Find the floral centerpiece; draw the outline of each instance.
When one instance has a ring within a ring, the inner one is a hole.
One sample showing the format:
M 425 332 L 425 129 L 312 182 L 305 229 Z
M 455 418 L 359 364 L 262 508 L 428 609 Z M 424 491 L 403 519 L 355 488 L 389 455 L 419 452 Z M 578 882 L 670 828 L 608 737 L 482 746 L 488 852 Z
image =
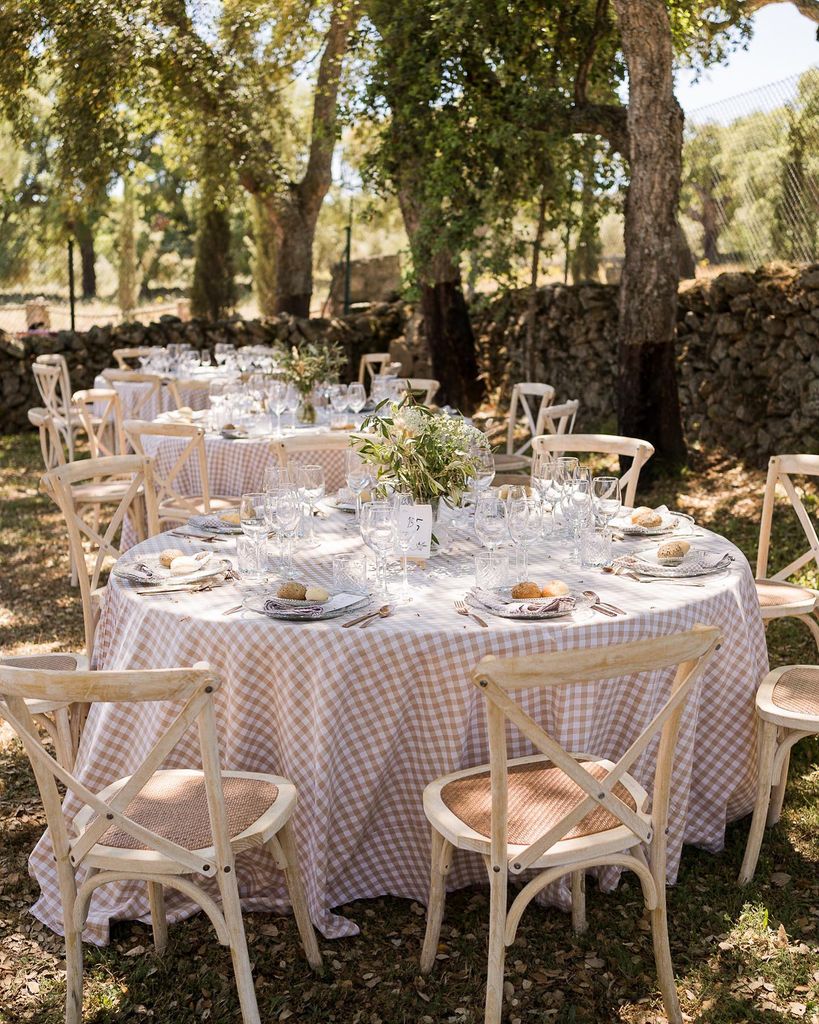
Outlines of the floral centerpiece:
M 281 370 L 285 379 L 295 387 L 300 396 L 298 415 L 301 422 L 314 423 L 316 419 L 316 411 L 311 397 L 314 387 L 321 382 L 337 383 L 340 372 L 345 362 L 345 356 L 340 346 L 332 342 L 321 344 L 308 342 L 300 347 L 293 346 L 281 362 Z
M 455 505 L 469 489 L 478 469 L 475 453 L 476 449 L 489 447 L 486 436 L 459 416 L 437 412 L 406 397 L 401 403 L 382 403 L 362 425 L 362 434 L 357 435 L 356 444 L 362 457 L 376 468 L 376 487 L 387 484 L 391 489 L 409 492 L 417 504 L 431 504 L 435 512 L 442 498 Z

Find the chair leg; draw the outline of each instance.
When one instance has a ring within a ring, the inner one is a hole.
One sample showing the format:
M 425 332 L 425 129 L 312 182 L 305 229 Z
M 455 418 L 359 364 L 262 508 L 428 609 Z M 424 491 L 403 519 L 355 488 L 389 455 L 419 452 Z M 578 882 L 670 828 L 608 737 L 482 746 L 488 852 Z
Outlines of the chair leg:
M 256 997 L 241 908 L 234 866 L 230 872 L 219 876 L 219 885 L 222 902 L 222 908 L 230 940 L 230 947 L 236 984 L 242 1015 L 243 1024 L 261 1024 Z
M 66 1024 L 82 1024 L 83 984 L 83 955 L 81 933 L 72 927 L 65 927 L 66 969 Z
M 787 783 L 790 758 L 790 749 L 784 754 L 781 771 L 778 780 L 772 780 L 773 784 L 770 796 L 770 801 L 767 812 L 766 825 L 771 826 L 777 823 L 780 817 Z
M 586 882 L 585 871 L 574 871 L 571 876 L 572 914 L 572 929 L 575 934 L 583 934 L 587 929 L 585 892 L 586 888 Z
M 504 969 L 505 963 L 505 929 L 507 914 L 507 893 L 508 875 L 504 869 L 498 871 L 490 870 L 490 912 L 486 999 L 485 1008 L 485 1024 L 500 1024 L 502 1014 Z
M 286 861 L 284 873 L 294 915 L 308 962 L 313 969 L 318 970 L 322 968 L 322 960 L 313 926 L 310 917 L 299 863 L 297 847 L 291 824 L 289 820 L 278 833 L 278 839 Z
M 157 954 L 161 956 L 165 952 L 168 942 L 168 930 L 163 887 L 161 883 L 148 881 L 147 887 L 154 943 Z
M 75 756 L 75 749 L 72 732 L 69 707 L 58 708 L 54 713 L 55 737 L 55 750 L 57 761 L 69 771 L 73 769 Z
M 446 897 L 446 877 L 449 870 L 453 847 L 433 828 L 431 832 L 431 854 L 430 889 L 427 909 L 426 926 L 420 961 L 420 969 L 423 974 L 429 973 L 433 968 L 437 952 Z
M 776 747 L 777 727 L 773 724 L 759 719 L 757 786 L 756 800 L 744 857 L 738 879 L 738 884 L 744 885 L 751 881 L 755 872 L 764 831 L 771 794 L 771 776 Z
M 658 907 L 650 912 L 654 953 L 660 991 L 669 1024 L 682 1024 L 682 1016 L 675 984 L 673 967 L 670 950 L 667 919 L 665 882 L 663 878 L 658 886 Z

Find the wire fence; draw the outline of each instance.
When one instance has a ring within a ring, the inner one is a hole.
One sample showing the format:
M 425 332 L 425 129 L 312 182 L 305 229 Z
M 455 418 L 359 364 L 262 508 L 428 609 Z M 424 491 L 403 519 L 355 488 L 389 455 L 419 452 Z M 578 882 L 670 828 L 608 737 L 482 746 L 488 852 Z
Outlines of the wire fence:
M 701 265 L 730 263 L 751 266 L 774 260 L 808 264 L 819 259 L 819 67 L 687 113 L 684 152 L 684 178 L 681 217 L 692 250 Z

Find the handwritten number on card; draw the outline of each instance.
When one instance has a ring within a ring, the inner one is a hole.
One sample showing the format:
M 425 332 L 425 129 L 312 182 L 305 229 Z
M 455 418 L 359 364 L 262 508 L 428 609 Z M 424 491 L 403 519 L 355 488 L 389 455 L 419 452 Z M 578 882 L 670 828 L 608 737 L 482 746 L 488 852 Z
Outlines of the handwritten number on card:
M 410 557 L 428 558 L 430 554 L 432 529 L 432 509 L 430 505 L 408 505 L 399 507 L 398 530 L 403 542 L 398 545 L 401 554 Z

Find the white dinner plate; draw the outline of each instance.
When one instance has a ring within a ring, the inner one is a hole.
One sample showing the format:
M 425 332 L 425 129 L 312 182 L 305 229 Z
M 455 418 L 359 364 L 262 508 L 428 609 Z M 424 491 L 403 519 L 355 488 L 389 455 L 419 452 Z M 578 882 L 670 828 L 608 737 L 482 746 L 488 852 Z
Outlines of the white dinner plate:
M 222 518 L 222 514 L 216 513 L 192 516 L 187 520 L 187 524 L 194 528 L 204 532 L 214 534 L 218 533 L 223 534 L 232 534 L 234 535 L 242 533 L 240 525 L 227 522 Z M 234 509 L 233 512 L 239 511 Z
M 492 591 L 484 592 L 475 589 L 467 595 L 467 600 L 470 605 L 478 610 L 503 618 L 525 620 L 542 620 L 566 617 L 574 612 L 591 607 L 592 600 L 580 592 L 572 592 L 559 598 L 545 598 L 525 600 L 511 599 L 510 588 L 498 588 Z M 551 603 L 556 603 L 554 608 L 548 608 Z
M 248 609 L 272 618 L 294 621 L 307 621 L 328 619 L 360 609 L 371 602 L 371 596 L 341 592 L 335 594 L 326 602 L 320 605 L 313 602 L 294 602 L 277 598 L 274 593 L 263 594 L 257 592 L 245 598 L 243 604 Z M 316 609 L 311 614 L 310 609 Z
M 212 556 L 201 569 L 182 575 L 172 575 L 169 568 L 162 565 L 158 555 L 147 555 L 140 559 L 120 560 L 112 569 L 113 575 L 144 586 L 163 585 L 170 583 L 178 583 L 183 584 L 211 578 L 225 573 L 233 568 L 230 560 Z M 146 571 L 140 571 L 139 566 L 144 566 Z
M 613 529 L 627 535 L 638 536 L 651 536 L 671 533 L 679 527 L 682 518 L 674 513 L 665 510 L 659 512 L 662 521 L 660 525 L 655 527 L 646 527 L 633 524 L 630 518 L 631 512 L 617 517 L 609 524 Z
M 662 542 L 656 542 L 636 549 L 632 556 L 640 561 L 640 566 L 629 566 L 635 573 L 660 578 L 684 578 L 707 575 L 724 571 L 731 560 L 728 555 L 728 561 L 713 554 L 692 548 L 686 554 L 677 564 L 670 566 L 661 562 L 658 556 L 658 550 Z M 620 556 L 626 566 L 629 556 Z M 615 564 L 620 560 L 615 559 Z

